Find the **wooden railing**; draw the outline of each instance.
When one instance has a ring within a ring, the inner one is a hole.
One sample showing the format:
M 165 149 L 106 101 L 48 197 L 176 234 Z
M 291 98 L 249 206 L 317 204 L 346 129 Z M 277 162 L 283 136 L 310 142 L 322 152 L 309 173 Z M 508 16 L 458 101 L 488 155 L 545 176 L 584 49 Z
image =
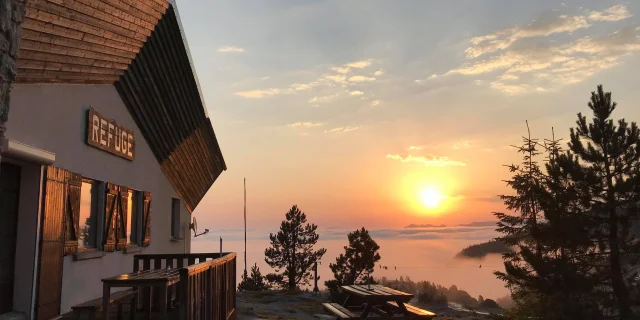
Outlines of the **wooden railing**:
M 148 270 L 166 269 L 167 267 L 176 268 L 181 268 L 187 266 L 189 266 L 209 260 L 217 259 L 221 257 L 220 253 L 199 253 L 195 254 L 140 254 L 134 256 L 133 272 Z M 222 253 L 223 257 L 229 253 Z
M 236 253 L 199 253 L 197 254 L 143 254 L 134 256 L 134 272 L 146 270 L 153 270 L 170 268 L 179 268 L 180 281 L 168 289 L 168 297 L 170 301 L 175 297 L 178 307 L 178 320 L 219 320 L 236 319 Z M 146 288 L 141 294 L 142 305 L 149 303 L 150 292 Z M 154 306 L 157 298 L 154 294 L 152 298 Z
M 179 320 L 219 320 L 236 319 L 236 253 L 226 253 L 220 258 L 191 265 L 180 269 L 180 277 L 178 299 L 180 301 Z

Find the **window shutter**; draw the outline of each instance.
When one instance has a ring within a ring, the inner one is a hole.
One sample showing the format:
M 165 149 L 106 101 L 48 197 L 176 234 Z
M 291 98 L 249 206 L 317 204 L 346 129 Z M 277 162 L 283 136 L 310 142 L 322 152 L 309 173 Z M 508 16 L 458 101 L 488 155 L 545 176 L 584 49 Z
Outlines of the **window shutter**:
M 119 187 L 111 183 L 107 183 L 106 198 L 105 210 L 104 231 L 104 242 L 103 251 L 107 252 L 111 252 L 115 251 L 116 241 L 116 222 L 118 209 L 119 191 Z
M 117 211 L 116 238 L 116 249 L 117 251 L 125 249 L 128 241 L 127 236 L 127 222 L 128 208 L 129 188 L 120 185 L 119 190 Z
M 64 218 L 63 216 L 65 231 L 65 239 L 64 256 L 78 252 L 79 220 L 80 203 L 82 182 L 82 176 L 78 174 L 66 171 L 64 173 L 66 185 L 64 199 L 65 197 Z
M 142 246 L 146 247 L 150 245 L 151 223 L 151 196 L 151 192 L 144 192 L 143 207 L 143 226 L 142 230 L 143 234 L 142 242 Z

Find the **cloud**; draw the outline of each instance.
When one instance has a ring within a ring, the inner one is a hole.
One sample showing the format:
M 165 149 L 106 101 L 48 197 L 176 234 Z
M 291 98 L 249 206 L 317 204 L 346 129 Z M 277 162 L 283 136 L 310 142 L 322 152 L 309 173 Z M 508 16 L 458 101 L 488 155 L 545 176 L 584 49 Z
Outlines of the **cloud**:
M 349 72 L 350 70 L 350 68 L 348 67 L 332 67 L 331 70 L 341 74 L 345 74 Z
M 451 160 L 447 157 L 437 157 L 432 155 L 428 155 L 428 157 L 422 156 L 416 156 L 410 155 L 403 157 L 397 154 L 393 155 L 391 154 L 387 154 L 386 157 L 387 158 L 400 161 L 404 163 L 407 162 L 415 162 L 423 164 L 426 166 L 434 166 L 438 167 L 451 166 L 466 166 L 466 162 Z
M 243 48 L 234 46 L 223 46 L 218 49 L 217 52 L 226 53 L 241 53 L 245 51 Z
M 422 150 L 426 147 L 422 146 L 411 146 L 407 149 L 411 151 L 417 151 Z
M 427 80 L 432 80 L 437 78 L 438 76 L 437 74 L 433 74 L 427 78 L 429 79 Z M 417 79 L 416 81 L 418 81 Z
M 427 224 L 411 224 L 409 225 L 408 225 L 404 228 L 443 228 L 447 226 L 444 224 L 439 225 Z
M 519 78 L 520 77 L 516 75 L 511 73 L 506 73 L 502 75 L 497 78 L 502 81 L 518 80 Z
M 544 92 L 548 90 L 541 87 L 536 87 L 526 84 L 513 84 L 515 85 L 507 84 L 499 81 L 495 81 L 490 84 L 491 88 L 509 95 L 516 95 L 533 92 Z
M 578 83 L 584 81 L 598 72 L 612 68 L 622 63 L 624 57 L 640 50 L 640 27 L 634 26 L 629 26 L 612 33 L 600 36 L 587 36 L 563 43 L 557 43 L 551 41 L 519 44 L 501 52 L 479 59 L 473 59 L 445 73 L 444 75 L 458 74 L 468 76 L 488 75 L 496 77 L 487 81 L 478 79 L 474 80 L 480 85 L 487 83 L 489 88 L 510 95 L 515 95 L 527 93 L 537 93 L 557 90 L 567 85 Z M 603 12 L 621 12 L 620 8 L 614 11 L 610 8 Z M 482 39 L 476 39 L 477 42 L 490 41 Z M 485 36 L 489 39 L 496 38 L 491 36 Z
M 235 94 L 242 97 L 247 98 L 261 98 L 278 94 L 281 92 L 280 89 L 274 88 L 270 88 L 272 89 L 256 90 L 240 92 L 236 92 Z
M 289 124 L 286 126 L 293 128 L 308 128 L 321 126 L 323 125 L 322 123 L 306 122 L 298 122 L 296 123 Z
M 371 103 L 372 106 L 377 106 L 381 104 L 383 102 L 380 100 L 373 100 Z
M 360 96 L 364 94 L 362 91 L 351 91 L 349 94 L 353 96 Z
M 452 149 L 456 150 L 461 149 L 465 149 L 470 147 L 470 145 L 469 141 L 465 140 L 466 141 L 462 141 L 455 143 L 452 147 Z
M 590 27 L 585 16 L 572 16 L 564 15 L 554 16 L 548 13 L 540 18 L 525 26 L 502 29 L 486 35 L 475 37 L 470 40 L 472 46 L 466 49 L 465 52 L 468 58 L 476 58 L 485 54 L 503 50 L 508 48 L 519 39 L 539 37 L 545 37 L 554 34 L 571 32 Z
M 342 127 L 334 128 L 329 130 L 325 130 L 325 133 L 343 133 L 356 130 L 360 128 L 360 126 L 355 126 L 357 127 L 351 126 L 345 126 L 347 127 Z
M 380 76 L 384 74 L 384 71 L 380 70 L 379 70 L 375 72 L 374 73 L 375 76 Z
M 362 76 L 353 76 L 349 78 L 349 81 L 354 82 L 369 82 L 377 80 L 375 79 L 377 78 Z
M 360 69 L 365 68 L 371 65 L 373 61 L 369 60 L 363 60 L 361 61 L 357 61 L 346 64 L 347 67 Z
M 458 226 L 465 227 L 486 227 L 490 226 L 492 227 L 496 226 L 497 222 L 498 221 L 482 221 L 478 222 L 473 222 L 466 224 L 458 224 Z
M 307 83 L 295 83 L 285 88 L 279 89 L 281 88 L 260 89 L 248 91 L 238 92 L 234 93 L 237 95 L 246 98 L 262 98 L 268 96 L 283 94 L 291 94 L 300 91 L 308 90 L 321 84 L 319 80 Z M 268 79 L 268 77 L 265 79 L 264 77 L 262 80 Z
M 335 95 L 320 96 L 311 98 L 308 102 L 314 104 L 325 103 L 329 102 L 338 96 L 338 94 L 333 94 Z
M 292 85 L 292 88 L 297 91 L 307 90 L 311 88 L 312 86 L 309 84 L 301 84 L 297 83 Z
M 326 79 L 333 81 L 337 83 L 346 83 L 346 76 L 344 75 L 328 75 L 330 76 L 325 76 Z
M 627 9 L 624 5 L 615 5 L 605 10 L 600 12 L 594 11 L 589 15 L 588 19 L 592 21 L 602 21 L 611 22 L 620 21 L 629 18 L 633 16 Z

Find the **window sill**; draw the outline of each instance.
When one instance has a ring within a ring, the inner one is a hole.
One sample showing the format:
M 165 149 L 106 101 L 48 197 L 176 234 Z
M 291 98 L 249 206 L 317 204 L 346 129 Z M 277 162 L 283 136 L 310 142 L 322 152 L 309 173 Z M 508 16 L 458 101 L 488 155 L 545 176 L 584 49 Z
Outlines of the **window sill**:
M 143 247 L 142 247 L 135 245 L 129 245 L 131 246 L 127 246 L 123 251 L 124 254 L 138 253 L 143 251 Z
M 170 239 L 171 242 L 176 242 L 184 240 L 184 238 L 173 237 L 173 235 Z
M 97 250 L 88 250 L 84 251 L 80 251 L 76 253 L 73 254 L 73 260 L 76 261 L 86 260 L 97 259 L 104 257 L 106 254 L 105 252 Z

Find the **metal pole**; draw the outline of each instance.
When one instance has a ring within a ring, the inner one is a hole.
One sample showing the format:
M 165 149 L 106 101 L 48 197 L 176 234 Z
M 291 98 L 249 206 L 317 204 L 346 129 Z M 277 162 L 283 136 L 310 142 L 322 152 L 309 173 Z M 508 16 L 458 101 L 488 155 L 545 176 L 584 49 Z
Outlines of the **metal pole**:
M 244 271 L 246 275 L 247 273 L 247 262 L 246 247 L 247 243 L 246 234 L 246 178 L 244 178 Z
M 221 235 L 220 237 L 220 257 L 222 257 L 222 249 L 223 241 Z

